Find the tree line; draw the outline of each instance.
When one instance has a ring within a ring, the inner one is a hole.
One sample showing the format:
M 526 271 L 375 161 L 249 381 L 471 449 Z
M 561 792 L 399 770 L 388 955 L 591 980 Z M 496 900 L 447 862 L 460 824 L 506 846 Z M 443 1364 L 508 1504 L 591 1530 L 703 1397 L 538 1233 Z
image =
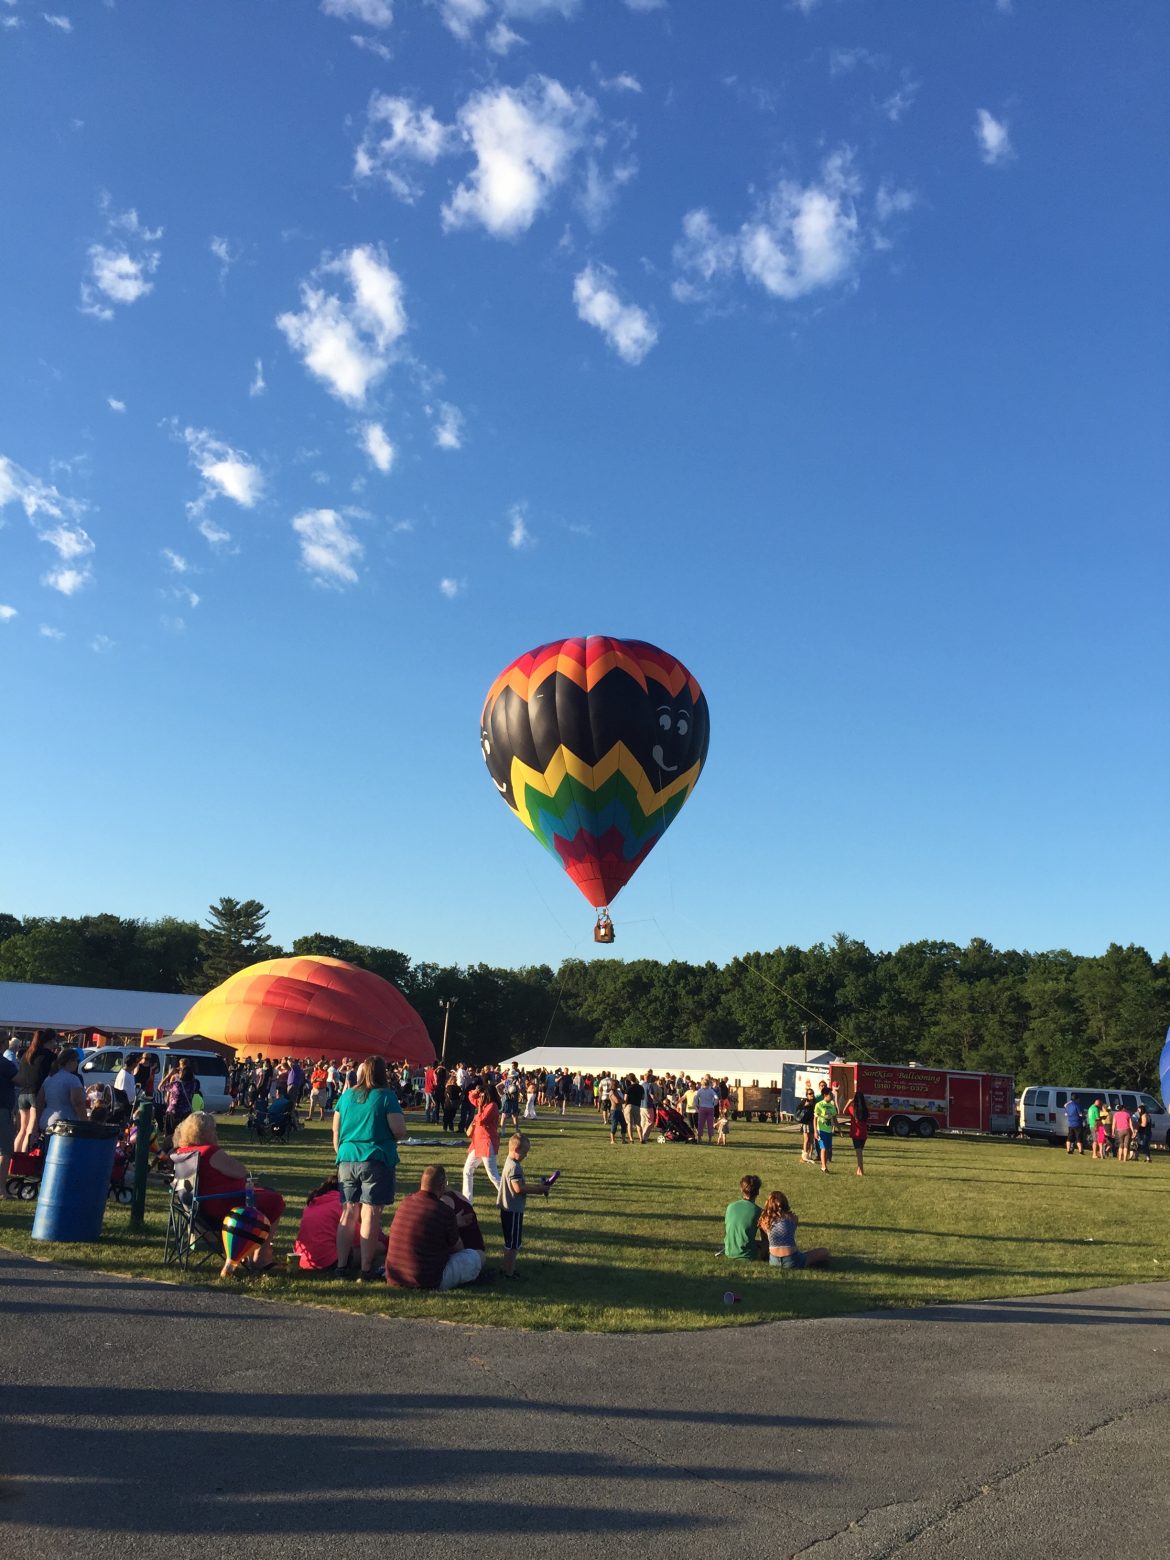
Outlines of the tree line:
M 1143 947 L 1112 944 L 1100 955 L 1002 950 L 979 938 L 966 945 L 920 940 L 885 953 L 840 933 L 828 944 L 747 953 L 724 964 L 605 959 L 512 967 L 442 965 L 414 960 L 404 952 L 317 932 L 297 939 L 287 951 L 273 944 L 264 930 L 268 912 L 259 901 L 224 898 L 211 908 L 205 924 L 180 919 L 134 920 L 108 914 L 66 918 L 0 916 L 0 980 L 202 994 L 250 963 L 288 953 L 339 957 L 379 974 L 399 987 L 420 1013 L 437 1045 L 442 1033 L 445 1002 L 451 1001 L 448 1056 L 485 1063 L 540 1044 L 795 1048 L 834 1052 L 847 1058 L 1013 1072 L 1022 1081 L 1157 1087 L 1157 1060 L 1170 1018 L 1170 955 L 1153 958 Z

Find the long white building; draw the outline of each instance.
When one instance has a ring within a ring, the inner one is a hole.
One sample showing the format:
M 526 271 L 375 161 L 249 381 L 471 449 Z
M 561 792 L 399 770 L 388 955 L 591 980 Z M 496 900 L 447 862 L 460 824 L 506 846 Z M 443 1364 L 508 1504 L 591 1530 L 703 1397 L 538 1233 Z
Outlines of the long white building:
M 67 1032 L 89 1030 L 112 1034 L 137 1036 L 144 1029 L 160 1028 L 169 1031 L 175 1029 L 196 998 L 188 995 L 30 983 L 0 982 L 0 1034 L 13 1030 L 28 1031 L 38 1028 L 52 1028 Z
M 783 1088 L 795 1068 L 827 1066 L 838 1058 L 830 1052 L 798 1049 L 707 1049 L 652 1047 L 618 1048 L 612 1047 L 539 1046 L 505 1060 L 504 1067 L 514 1064 L 523 1071 L 566 1069 L 599 1077 L 607 1073 L 623 1076 L 631 1072 L 639 1076 L 651 1069 L 656 1075 L 683 1074 L 693 1079 L 709 1074 L 715 1079 L 726 1079 L 730 1086 L 754 1086 Z

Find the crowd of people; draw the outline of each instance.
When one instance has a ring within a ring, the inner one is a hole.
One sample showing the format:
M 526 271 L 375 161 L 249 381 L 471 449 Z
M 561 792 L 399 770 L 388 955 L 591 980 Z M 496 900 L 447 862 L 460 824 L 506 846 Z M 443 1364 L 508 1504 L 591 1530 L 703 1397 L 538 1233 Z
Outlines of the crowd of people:
M 515 1282 L 528 1197 L 549 1194 L 556 1174 L 531 1182 L 523 1169 L 532 1145 L 519 1126 L 544 1111 L 564 1116 L 571 1107 L 595 1110 L 613 1145 L 660 1139 L 726 1144 L 735 1112 L 728 1080 L 669 1073 L 588 1073 L 566 1069 L 527 1071 L 436 1064 L 420 1069 L 381 1060 L 241 1057 L 228 1072 L 232 1109 L 275 1132 L 296 1130 L 299 1110 L 330 1123 L 335 1172 L 307 1198 L 294 1249 L 302 1271 L 401 1288 L 442 1289 L 491 1281 L 497 1275 L 485 1266 L 486 1243 L 475 1205 L 478 1174 L 484 1172 L 498 1211 L 502 1252 L 499 1277 Z M 22 1052 L 11 1043 L 0 1058 L 0 1198 L 4 1198 L 10 1157 L 33 1151 L 54 1122 L 106 1114 L 128 1122 L 136 1102 L 152 1101 L 157 1132 L 174 1171 L 191 1177 L 206 1204 L 218 1199 L 225 1210 L 244 1195 L 268 1221 L 268 1237 L 243 1261 L 224 1261 L 224 1277 L 262 1272 L 273 1264 L 272 1232 L 286 1211 L 282 1195 L 254 1184 L 245 1164 L 220 1145 L 215 1117 L 205 1110 L 194 1063 L 153 1048 L 125 1054 L 111 1090 L 85 1089 L 78 1071 L 82 1052 L 51 1031 L 37 1031 Z M 830 1254 L 822 1248 L 800 1249 L 797 1216 L 785 1192 L 774 1189 L 761 1204 L 761 1178 L 748 1174 L 724 1218 L 724 1255 L 732 1260 L 759 1259 L 786 1270 L 827 1265 Z M 860 1091 L 840 1105 L 827 1081 L 807 1088 L 795 1111 L 801 1131 L 800 1163 L 831 1173 L 837 1132 L 847 1126 L 859 1177 L 864 1176 L 870 1109 Z M 1112 1110 L 1098 1096 L 1088 1109 L 1069 1099 L 1067 1151 L 1125 1162 L 1150 1161 L 1151 1125 L 1148 1111 Z M 451 1186 L 442 1165 L 427 1165 L 415 1191 L 402 1198 L 387 1231 L 384 1212 L 397 1201 L 398 1145 L 405 1135 L 404 1109 L 421 1106 L 427 1123 L 467 1139 L 460 1186 Z
M 1098 1094 L 1086 1110 L 1071 1094 L 1065 1108 L 1067 1126 L 1066 1153 L 1083 1155 L 1086 1143 L 1090 1145 L 1091 1157 L 1103 1160 L 1110 1158 L 1122 1163 L 1151 1162 L 1153 1128 L 1149 1111 L 1144 1103 L 1139 1103 L 1137 1111 L 1131 1111 L 1120 1105 L 1113 1110 Z

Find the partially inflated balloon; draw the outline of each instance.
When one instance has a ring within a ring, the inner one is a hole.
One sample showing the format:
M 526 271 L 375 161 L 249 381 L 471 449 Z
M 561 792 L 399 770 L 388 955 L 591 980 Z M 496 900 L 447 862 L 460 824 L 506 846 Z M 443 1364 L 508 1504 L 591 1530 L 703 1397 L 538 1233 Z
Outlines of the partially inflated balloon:
M 264 960 L 237 973 L 200 999 L 186 1014 L 179 1032 L 218 1040 L 246 1054 L 278 1059 L 286 1055 L 362 1059 L 371 1055 L 425 1066 L 436 1058 L 434 1048 L 421 1017 L 389 981 L 346 962 L 320 955 Z
M 698 780 L 708 750 L 709 720 L 706 700 L 696 680 L 676 658 L 645 642 L 593 636 L 560 640 L 519 656 L 497 677 L 488 694 L 480 721 L 483 755 L 498 791 L 522 823 L 556 856 L 587 900 L 598 909 L 611 903 L 670 825 Z
M 223 1220 L 222 1237 L 225 1255 L 230 1263 L 239 1263 L 261 1248 L 270 1236 L 270 1223 L 266 1216 L 256 1207 L 241 1206 L 232 1209 Z
M 1168 1031 L 1166 1041 L 1161 1052 L 1159 1069 L 1161 1090 L 1163 1103 L 1170 1110 L 1170 1031 Z

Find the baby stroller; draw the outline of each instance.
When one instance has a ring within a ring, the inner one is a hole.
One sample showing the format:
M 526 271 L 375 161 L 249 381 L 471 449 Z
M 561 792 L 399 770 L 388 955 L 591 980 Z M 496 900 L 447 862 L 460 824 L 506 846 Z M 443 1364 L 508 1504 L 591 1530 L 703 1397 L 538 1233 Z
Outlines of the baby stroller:
M 6 1189 L 9 1195 L 24 1200 L 34 1200 L 38 1193 L 44 1165 L 44 1151 L 40 1145 L 29 1151 L 11 1154 Z
M 697 1141 L 695 1132 L 679 1111 L 661 1104 L 657 1109 L 656 1122 L 659 1131 L 667 1142 L 683 1142 L 692 1143 Z

